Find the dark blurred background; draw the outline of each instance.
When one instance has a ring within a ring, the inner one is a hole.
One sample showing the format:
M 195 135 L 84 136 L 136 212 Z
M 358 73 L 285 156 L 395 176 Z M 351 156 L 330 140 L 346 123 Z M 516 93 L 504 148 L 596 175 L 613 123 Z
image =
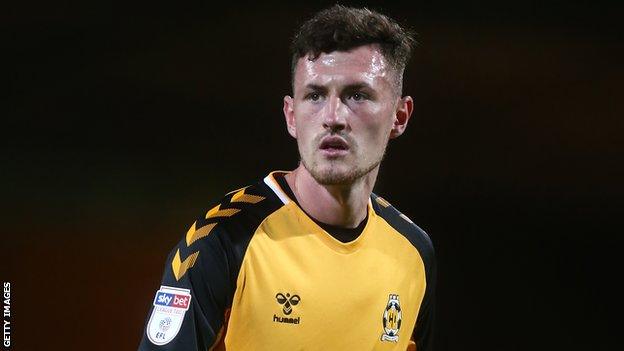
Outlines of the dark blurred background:
M 150 304 L 159 283 L 167 253 L 184 234 L 194 218 L 226 192 L 253 182 L 274 169 L 293 169 L 297 163 L 296 143 L 286 133 L 281 110 L 283 95 L 290 93 L 288 41 L 298 25 L 315 11 L 333 2 L 214 5 L 204 2 L 175 3 L 90 1 L 74 4 L 67 2 L 22 2 L 0 12 L 3 73 L 1 145 L 2 223 L 0 280 L 12 282 L 12 350 L 133 350 L 137 347 Z M 388 13 L 417 32 L 420 44 L 406 72 L 405 92 L 415 98 L 416 110 L 405 135 L 392 142 L 375 190 L 430 233 L 437 250 L 439 269 L 436 350 L 613 350 L 620 341 L 621 226 L 624 191 L 623 93 L 622 6 L 604 1 L 511 1 L 469 2 L 366 2 L 369 7 Z

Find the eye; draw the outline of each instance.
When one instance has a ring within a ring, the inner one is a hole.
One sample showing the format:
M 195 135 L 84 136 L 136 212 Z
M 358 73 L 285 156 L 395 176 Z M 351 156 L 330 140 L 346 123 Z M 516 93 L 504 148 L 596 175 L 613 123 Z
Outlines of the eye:
M 315 102 L 320 100 L 322 96 L 321 95 L 321 94 L 317 92 L 313 92 L 306 95 L 306 99 L 310 100 Z
M 367 95 L 361 92 L 355 92 L 351 94 L 351 99 L 355 101 L 362 101 L 368 98 Z

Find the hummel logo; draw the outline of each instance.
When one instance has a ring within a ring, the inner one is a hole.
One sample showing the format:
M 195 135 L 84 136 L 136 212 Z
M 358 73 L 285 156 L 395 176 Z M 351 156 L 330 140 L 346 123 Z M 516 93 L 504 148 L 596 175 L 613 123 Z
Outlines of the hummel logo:
M 292 306 L 296 305 L 300 302 L 301 298 L 297 295 L 289 296 L 291 295 L 287 292 L 285 297 L 281 292 L 276 295 L 276 299 L 279 304 L 284 305 L 283 310 L 284 314 L 289 315 L 292 313 Z

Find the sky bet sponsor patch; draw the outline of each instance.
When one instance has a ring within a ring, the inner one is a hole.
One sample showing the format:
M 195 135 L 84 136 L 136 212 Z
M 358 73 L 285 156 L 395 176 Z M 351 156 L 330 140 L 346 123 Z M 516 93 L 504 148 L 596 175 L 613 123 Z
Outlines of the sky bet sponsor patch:
M 147 335 L 149 340 L 156 345 L 163 345 L 169 343 L 176 336 L 180 329 L 186 312 L 189 308 L 191 299 L 190 290 L 165 286 L 161 286 L 157 292 L 153 303 L 154 307 L 147 326 Z

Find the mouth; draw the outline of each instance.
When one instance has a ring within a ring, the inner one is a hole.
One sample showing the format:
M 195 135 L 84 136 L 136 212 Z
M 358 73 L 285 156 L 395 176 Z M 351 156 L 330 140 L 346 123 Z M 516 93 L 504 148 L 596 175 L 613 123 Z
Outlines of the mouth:
M 349 147 L 348 143 L 342 138 L 337 136 L 328 136 L 324 138 L 320 142 L 319 148 L 324 155 L 331 157 L 335 157 L 344 155 L 348 153 Z

